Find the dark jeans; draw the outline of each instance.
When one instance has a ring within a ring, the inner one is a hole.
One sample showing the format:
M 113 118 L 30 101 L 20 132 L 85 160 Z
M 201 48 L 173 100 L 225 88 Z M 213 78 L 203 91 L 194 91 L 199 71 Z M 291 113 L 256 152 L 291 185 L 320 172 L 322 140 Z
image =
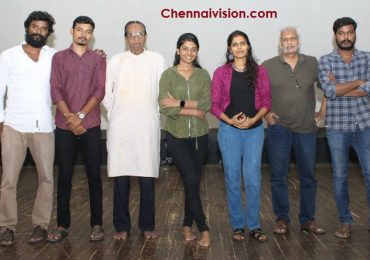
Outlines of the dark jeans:
M 290 154 L 293 147 L 295 155 L 297 168 L 300 182 L 300 207 L 299 220 L 301 224 L 310 220 L 314 220 L 317 184 L 315 176 L 316 142 L 316 133 L 296 133 L 278 124 L 268 126 L 267 133 L 268 156 L 271 174 L 271 180 L 272 198 L 273 210 L 278 219 L 283 219 L 289 223 L 290 222 L 289 213 L 288 184 L 288 175 L 290 159 Z
M 79 136 L 74 135 L 72 131 L 56 128 L 55 136 L 56 140 L 56 152 L 59 171 L 57 189 L 57 218 L 58 226 L 69 228 L 70 224 L 70 202 L 73 172 L 77 150 L 78 145 L 79 146 L 86 171 L 89 187 L 90 207 L 91 214 L 90 221 L 90 226 L 98 225 L 102 225 L 102 183 L 100 173 L 101 143 L 101 137 L 100 126 L 87 129 L 87 132 Z
M 177 138 L 167 132 L 166 137 L 169 151 L 174 160 L 175 163 L 178 168 L 184 186 L 185 200 L 185 214 L 183 222 L 183 226 L 191 227 L 194 219 L 200 232 L 210 230 L 206 223 L 206 218 L 204 213 L 200 196 L 200 178 L 208 147 L 208 135 L 195 138 Z
M 131 176 L 123 176 L 119 177 L 114 177 L 114 195 L 113 218 L 113 224 L 117 232 L 122 232 L 124 231 L 129 232 L 131 228 L 131 224 L 129 208 L 130 180 Z M 139 227 L 141 232 L 148 231 L 153 231 L 155 227 L 155 178 L 147 177 L 139 177 L 140 195 L 139 220 Z

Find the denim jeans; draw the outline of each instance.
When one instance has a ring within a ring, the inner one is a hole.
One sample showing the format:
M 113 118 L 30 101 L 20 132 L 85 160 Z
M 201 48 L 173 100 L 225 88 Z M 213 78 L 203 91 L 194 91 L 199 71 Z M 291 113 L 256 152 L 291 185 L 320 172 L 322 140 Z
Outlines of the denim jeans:
M 356 132 L 352 133 L 331 129 L 327 129 L 327 136 L 330 149 L 333 169 L 333 186 L 337 209 L 339 214 L 339 218 L 342 223 L 352 223 L 352 219 L 351 212 L 349 208 L 348 177 L 349 149 L 351 145 L 354 148 L 361 166 L 362 172 L 365 179 L 365 185 L 367 192 L 367 199 L 369 208 L 370 210 L 370 128 L 361 131 L 357 126 Z M 369 215 L 369 226 L 370 224 L 370 213 Z
M 208 135 L 204 135 L 196 138 L 176 138 L 168 132 L 166 134 L 166 140 L 168 144 L 168 148 L 170 153 L 173 158 L 175 163 L 178 168 L 182 182 L 183 182 L 185 198 L 185 208 L 183 226 L 191 227 L 194 219 L 200 232 L 210 230 L 206 222 L 206 218 L 204 213 L 200 196 L 200 179 L 208 148 Z
M 130 182 L 131 176 L 122 176 L 114 178 L 114 193 L 113 216 L 113 224 L 117 232 L 122 232 L 124 231 L 129 232 L 131 229 L 131 223 L 129 207 L 130 189 Z M 153 231 L 155 228 L 155 178 L 149 177 L 138 177 L 139 179 L 140 194 L 139 217 L 139 228 L 141 232 L 148 231 Z
M 300 182 L 300 207 L 299 220 L 301 224 L 314 219 L 317 184 L 315 177 L 316 140 L 316 132 L 312 133 L 296 133 L 278 124 L 274 124 L 269 126 L 267 130 L 267 140 L 268 156 L 271 174 L 272 203 L 274 213 L 278 219 L 282 219 L 289 223 L 290 222 L 289 211 L 288 184 L 288 178 L 291 150 L 293 149 L 296 160 L 296 164 Z
M 82 158 L 85 166 L 88 182 L 89 189 L 90 207 L 91 214 L 90 221 L 90 226 L 98 225 L 102 225 L 102 183 L 100 173 L 101 139 L 101 135 L 100 126 L 87 129 L 87 132 L 79 136 L 74 135 L 72 131 L 56 128 L 55 136 L 56 140 L 56 152 L 59 171 L 57 189 L 57 218 L 58 226 L 69 228 L 70 224 L 70 201 L 72 185 L 72 179 L 78 144 L 80 144 Z
M 232 228 L 234 229 L 247 227 L 250 231 L 260 227 L 260 198 L 261 176 L 261 168 L 262 150 L 264 138 L 264 129 L 262 125 L 252 129 L 240 130 L 221 121 L 218 132 L 218 141 L 222 156 L 224 169 L 228 205 Z M 246 207 L 244 207 L 242 202 L 241 179 L 243 175 L 246 200 Z

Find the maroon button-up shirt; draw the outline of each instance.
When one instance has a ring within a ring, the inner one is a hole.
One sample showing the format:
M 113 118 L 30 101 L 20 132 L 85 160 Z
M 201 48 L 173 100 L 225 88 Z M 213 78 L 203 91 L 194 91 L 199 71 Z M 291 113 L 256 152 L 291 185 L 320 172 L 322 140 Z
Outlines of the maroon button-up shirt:
M 80 57 L 73 50 L 71 46 L 70 48 L 57 52 L 52 59 L 51 80 L 51 96 L 54 104 L 62 100 L 67 104 L 72 113 L 77 113 L 83 108 L 90 98 L 94 96 L 100 101 L 104 98 L 105 91 L 106 61 L 102 56 L 89 49 Z M 100 115 L 100 105 L 98 105 L 89 113 L 88 113 L 83 121 L 83 126 L 87 129 L 100 125 L 101 120 Z M 55 123 L 58 128 L 69 130 L 65 120 L 65 118 L 62 113 L 57 108 L 55 119 Z

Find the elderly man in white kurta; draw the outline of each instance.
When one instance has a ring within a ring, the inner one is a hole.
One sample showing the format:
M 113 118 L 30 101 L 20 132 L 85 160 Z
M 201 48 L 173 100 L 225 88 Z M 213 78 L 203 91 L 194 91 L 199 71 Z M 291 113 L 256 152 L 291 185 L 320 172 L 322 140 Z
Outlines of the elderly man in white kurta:
M 166 67 L 164 59 L 160 54 L 143 49 L 147 38 L 145 26 L 141 22 L 131 21 L 125 25 L 125 38 L 130 50 L 116 55 L 108 63 L 106 87 L 106 94 L 103 104 L 108 112 L 107 144 L 108 152 L 108 177 L 115 177 L 114 189 L 113 223 L 116 230 L 114 238 L 118 240 L 124 240 L 128 237 L 131 227 L 129 207 L 130 177 L 134 176 L 139 177 L 140 189 L 140 199 L 139 228 L 146 239 L 156 238 L 160 235 L 154 231 L 155 225 L 155 209 L 154 180 L 158 177 L 159 171 L 160 134 L 159 111 L 157 103 L 159 78 Z

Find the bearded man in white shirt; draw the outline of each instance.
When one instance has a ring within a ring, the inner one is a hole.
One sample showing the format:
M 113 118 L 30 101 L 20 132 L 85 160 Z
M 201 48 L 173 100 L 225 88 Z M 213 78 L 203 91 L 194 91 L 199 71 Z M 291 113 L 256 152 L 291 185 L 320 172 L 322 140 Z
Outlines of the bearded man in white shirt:
M 24 43 L 4 51 L 0 57 L 0 98 L 4 99 L 5 93 L 7 92 L 5 107 L 0 105 L 0 127 L 3 174 L 1 183 L 0 208 L 0 246 L 8 247 L 14 245 L 14 235 L 17 222 L 17 203 L 16 196 L 18 179 L 26 154 L 28 147 L 36 164 L 39 185 L 32 215 L 33 230 L 28 242 L 32 244 L 40 242 L 46 239 L 48 225 L 51 217 L 53 197 L 53 177 L 54 143 L 53 123 L 51 107 L 50 82 L 51 60 L 56 51 L 46 45 L 48 38 L 53 31 L 54 19 L 49 13 L 42 11 L 34 11 L 28 17 L 24 23 L 26 34 Z

